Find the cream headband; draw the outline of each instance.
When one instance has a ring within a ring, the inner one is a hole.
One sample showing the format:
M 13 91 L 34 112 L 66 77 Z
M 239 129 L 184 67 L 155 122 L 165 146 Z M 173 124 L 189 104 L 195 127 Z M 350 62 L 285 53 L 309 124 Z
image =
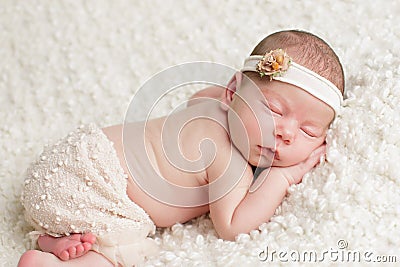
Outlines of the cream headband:
M 252 55 L 245 59 L 243 67 L 241 71 L 250 71 L 257 72 L 262 76 L 269 76 L 271 81 L 273 79 L 294 85 L 304 90 L 322 101 L 334 109 L 336 117 L 340 109 L 343 99 L 341 92 L 333 83 L 314 72 L 294 62 L 292 62 L 290 57 L 281 49 L 277 49 L 271 51 L 263 56 L 257 55 Z

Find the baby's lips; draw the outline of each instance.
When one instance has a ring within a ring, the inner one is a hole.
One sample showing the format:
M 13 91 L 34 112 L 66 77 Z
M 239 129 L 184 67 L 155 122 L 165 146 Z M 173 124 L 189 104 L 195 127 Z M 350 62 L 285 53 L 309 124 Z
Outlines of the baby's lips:
M 271 148 L 271 150 L 274 154 L 274 159 L 279 160 L 280 159 L 279 155 L 279 151 L 275 148 Z
M 277 151 L 273 148 L 268 147 L 260 146 L 261 150 L 261 153 L 265 155 L 269 155 L 271 156 L 273 155 L 275 159 L 279 159 L 279 155 Z
M 277 160 L 279 160 L 280 159 L 279 154 L 279 150 L 277 146 L 276 147 L 276 143 L 274 148 L 271 148 L 271 149 L 274 154 L 274 158 Z
M 276 160 L 279 160 L 280 159 L 279 155 L 279 151 L 277 150 L 274 151 L 275 156 L 274 156 Z

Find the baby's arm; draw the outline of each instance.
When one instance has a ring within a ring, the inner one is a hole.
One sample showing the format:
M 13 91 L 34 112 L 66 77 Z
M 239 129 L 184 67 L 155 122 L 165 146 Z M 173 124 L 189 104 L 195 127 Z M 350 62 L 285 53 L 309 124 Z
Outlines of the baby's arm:
M 243 177 L 235 188 L 218 201 L 210 204 L 210 214 L 216 230 L 220 237 L 224 239 L 233 240 L 240 233 L 247 233 L 254 229 L 257 229 L 259 225 L 269 220 L 274 214 L 276 209 L 281 203 L 286 194 L 288 187 L 292 184 L 300 182 L 303 176 L 317 164 L 321 155 L 325 153 L 325 146 L 321 146 L 314 151 L 306 160 L 296 165 L 284 168 L 278 167 L 273 167 L 269 170 L 264 170 L 260 175 L 267 175 L 265 180 L 255 192 L 249 193 L 249 188 L 251 180 L 247 177 Z M 264 177 L 258 177 L 259 180 Z
M 243 178 L 235 188 L 221 199 L 215 202 L 210 204 L 210 216 L 217 232 L 220 237 L 227 240 L 234 240 L 235 236 L 241 233 L 247 233 L 254 229 L 264 222 L 267 222 L 272 216 L 284 197 L 289 184 L 276 170 L 275 168 L 271 168 L 268 176 L 259 188 L 254 193 L 249 193 L 251 179 Z M 260 175 L 265 175 L 268 171 L 264 171 Z

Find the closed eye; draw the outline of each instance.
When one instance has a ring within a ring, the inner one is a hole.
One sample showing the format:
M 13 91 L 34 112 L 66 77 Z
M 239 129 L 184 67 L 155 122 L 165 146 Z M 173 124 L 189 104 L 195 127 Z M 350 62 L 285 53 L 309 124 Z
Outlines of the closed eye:
M 267 108 L 274 114 L 280 116 L 282 116 L 282 112 L 277 106 L 269 104 L 270 105 L 266 105 Z
M 300 130 L 308 136 L 313 138 L 317 138 L 321 136 L 321 134 L 315 130 L 305 127 L 302 127 Z

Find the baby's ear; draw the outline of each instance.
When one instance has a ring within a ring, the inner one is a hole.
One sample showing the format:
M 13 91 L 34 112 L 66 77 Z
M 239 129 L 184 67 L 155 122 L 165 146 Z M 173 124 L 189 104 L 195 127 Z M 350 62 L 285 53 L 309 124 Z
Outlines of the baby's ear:
M 231 79 L 228 83 L 224 91 L 223 95 L 221 99 L 221 108 L 226 111 L 228 110 L 231 103 L 233 99 L 233 96 L 236 92 L 238 88 L 239 88 L 242 81 L 242 72 L 238 71 L 233 75 Z

